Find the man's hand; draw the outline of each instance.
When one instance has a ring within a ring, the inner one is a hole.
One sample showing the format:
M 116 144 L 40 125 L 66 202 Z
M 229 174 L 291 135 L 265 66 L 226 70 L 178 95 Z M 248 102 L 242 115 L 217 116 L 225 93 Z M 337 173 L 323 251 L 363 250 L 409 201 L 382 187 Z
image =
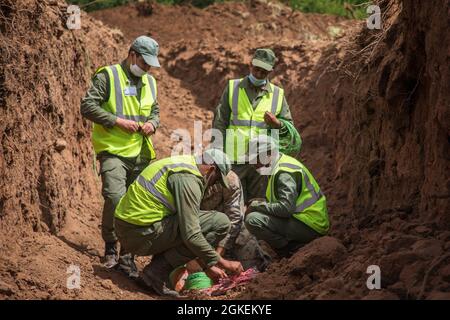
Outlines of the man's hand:
M 216 251 L 220 256 L 223 256 L 225 252 L 225 248 L 223 247 L 218 247 L 217 246 Z
M 253 203 L 257 204 L 263 202 L 265 202 L 265 199 L 263 198 L 251 198 L 247 203 L 246 211 L 245 211 L 244 215 L 246 215 L 256 210 L 254 208 L 252 205 Z
M 244 214 L 246 216 L 250 213 L 254 211 L 254 207 L 253 209 L 249 204 L 246 208 L 246 210 Z
M 221 258 L 218 263 L 220 266 L 231 273 L 239 275 L 243 270 L 242 264 L 238 261 L 232 261 Z
M 146 122 L 142 127 L 142 131 L 144 135 L 149 136 L 155 133 L 155 129 L 152 123 L 148 122 Z
M 208 276 L 216 282 L 221 279 L 227 277 L 227 275 L 224 270 L 216 266 L 213 266 L 206 269 L 205 272 Z
M 134 133 L 138 131 L 139 130 L 139 126 L 137 122 L 130 120 L 118 118 L 117 117 L 115 125 L 124 130 L 129 132 Z
M 266 111 L 264 115 L 264 120 L 266 124 L 275 129 L 280 129 L 281 127 L 281 123 L 279 119 L 277 119 L 275 115 L 270 112 Z

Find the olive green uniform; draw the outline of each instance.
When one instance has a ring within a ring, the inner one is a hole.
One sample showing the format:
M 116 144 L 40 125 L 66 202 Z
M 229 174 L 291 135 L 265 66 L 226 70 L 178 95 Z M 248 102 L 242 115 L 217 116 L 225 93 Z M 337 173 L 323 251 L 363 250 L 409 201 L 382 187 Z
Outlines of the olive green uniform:
M 201 210 L 216 210 L 225 213 L 229 219 L 231 226 L 228 235 L 217 245 L 225 249 L 225 257 L 233 260 L 237 260 L 242 263 L 244 270 L 254 266 L 261 268 L 268 263 L 268 255 L 262 249 L 258 243 L 256 238 L 248 232 L 244 225 L 244 207 L 242 189 L 240 181 L 235 172 L 231 171 L 227 176 L 229 184 L 229 188 L 223 187 L 221 183 L 217 182 L 212 186 L 207 189 L 202 200 L 201 205 Z
M 193 174 L 182 172 L 184 173 L 173 173 L 168 177 L 167 186 L 173 196 L 175 203 L 176 213 L 148 226 L 140 226 L 128 223 L 117 218 L 116 223 L 117 234 L 122 245 L 131 253 L 144 256 L 162 253 L 164 257 L 174 269 L 198 257 L 208 266 L 213 266 L 218 262 L 220 257 L 214 249 L 227 235 L 230 228 L 230 222 L 227 216 L 223 213 L 215 211 L 200 211 L 200 205 L 204 188 L 204 183 L 203 179 Z
M 287 246 L 290 241 L 293 241 L 305 244 L 321 236 L 320 234 L 302 222 L 292 216 L 292 214 L 295 210 L 296 202 L 301 186 L 298 182 L 298 177 L 291 173 L 281 172 L 275 178 L 275 191 L 278 202 L 271 203 L 259 201 L 254 201 L 250 206 L 253 210 L 246 220 L 246 227 L 257 239 L 266 241 L 273 249 L 279 249 Z
M 264 197 L 267 183 L 267 176 L 262 176 L 256 171 L 254 166 L 247 164 L 233 164 L 233 170 L 240 178 L 244 192 L 244 200 L 245 202 L 253 198 L 259 198 Z M 213 128 L 218 129 L 224 138 L 226 137 L 226 130 L 229 126 L 231 110 L 229 100 L 229 86 L 227 86 L 224 91 L 215 112 L 213 123 Z M 256 109 L 263 96 L 268 93 L 273 91 L 268 81 L 263 87 L 257 87 L 251 84 L 247 76 L 239 83 L 240 88 L 244 88 L 247 95 L 253 108 Z M 283 99 L 279 118 L 292 122 L 292 118 L 289 106 L 284 96 Z M 282 136 L 287 133 L 286 129 L 283 125 L 279 133 Z M 223 147 L 225 151 L 225 139 Z
M 102 218 L 102 237 L 106 243 L 113 243 L 117 241 L 114 226 L 114 211 L 120 199 L 125 193 L 128 187 L 151 160 L 150 152 L 145 142 L 138 157 L 126 158 L 111 154 L 107 152 L 102 152 L 97 155 L 97 158 L 100 162 L 100 174 L 102 178 L 102 194 L 105 199 Z M 93 77 L 91 85 L 81 103 L 81 114 L 88 119 L 107 128 L 113 127 L 118 117 L 102 108 L 102 104 L 108 101 L 111 89 L 109 87 L 109 77 L 107 71 L 101 71 Z M 121 65 L 129 80 L 131 85 L 136 87 L 137 91 L 137 98 L 140 99 L 143 85 L 141 78 L 133 76 L 124 60 Z M 156 100 L 152 107 L 151 113 L 146 122 L 151 122 L 155 129 L 159 127 L 159 106 Z

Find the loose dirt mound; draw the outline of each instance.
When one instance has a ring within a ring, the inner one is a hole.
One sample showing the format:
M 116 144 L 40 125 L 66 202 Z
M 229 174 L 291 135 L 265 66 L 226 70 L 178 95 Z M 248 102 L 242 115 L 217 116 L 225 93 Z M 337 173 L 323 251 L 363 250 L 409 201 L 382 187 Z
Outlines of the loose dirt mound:
M 323 269 L 322 263 L 317 263 L 318 273 L 309 279 L 279 271 L 285 262 L 274 266 L 243 294 L 243 298 L 399 298 L 442 297 L 439 293 L 448 291 L 447 257 L 440 254 L 449 247 L 448 220 L 448 184 L 444 173 L 448 167 L 448 144 L 444 128 L 448 128 L 445 106 L 449 105 L 446 85 L 443 79 L 448 78 L 448 67 L 436 72 L 432 66 L 447 66 L 447 53 L 439 49 L 439 35 L 445 33 L 445 11 L 431 12 L 431 7 L 415 8 L 408 2 L 392 2 L 387 7 L 383 1 L 382 7 L 385 26 L 383 31 L 368 31 L 363 23 L 347 25 L 338 40 L 332 42 L 326 33 L 314 30 L 318 34 L 311 40 L 301 36 L 289 38 L 275 31 L 255 40 L 249 34 L 238 41 L 228 38 L 230 25 L 226 23 L 222 29 L 211 28 L 222 37 L 216 39 L 200 31 L 202 41 L 192 38 L 193 32 L 181 33 L 168 39 L 165 31 L 158 33 L 159 9 L 150 17 L 156 21 L 150 33 L 165 40 L 169 49 L 163 49 L 163 64 L 169 76 L 181 79 L 180 85 L 194 97 L 189 103 L 213 111 L 227 79 L 244 75 L 254 46 L 271 46 L 280 59 L 272 81 L 283 86 L 304 142 L 301 158 L 311 168 L 328 196 L 333 227 L 332 235 L 340 239 L 346 248 L 339 260 Z M 372 264 L 381 266 L 383 292 L 371 292 L 366 288 L 367 267 Z M 290 282 L 294 284 L 300 280 L 300 284 L 267 294 L 264 284 Z M 263 19 L 266 4 L 259 4 L 260 9 L 250 10 L 244 5 L 239 5 L 257 19 Z M 440 192 L 430 196 L 429 182 L 430 178 Z M 194 30 L 201 30 L 200 18 L 189 25 Z M 431 25 L 423 12 L 440 18 Z M 285 270 L 295 269 L 298 262 L 294 259 Z M 125 24 L 118 26 L 128 34 L 133 33 Z M 429 86 L 433 83 L 435 95 L 431 98 Z M 443 139 L 437 145 L 432 141 L 439 136 Z M 418 247 L 430 248 L 427 255 Z M 420 22 L 414 28 L 409 21 Z M 426 165 L 430 160 L 434 163 L 433 168 Z
M 227 42 L 238 44 L 242 41 L 260 42 L 266 40 L 273 42 L 288 40 L 298 40 L 327 38 L 331 39 L 339 33 L 339 29 L 354 23 L 339 17 L 313 14 L 304 14 L 300 12 L 294 12 L 289 8 L 277 2 L 261 1 L 253 1 L 242 3 L 223 3 L 211 5 L 204 9 L 200 9 L 190 6 L 170 6 L 153 4 L 153 10 L 151 15 L 140 15 L 133 5 L 93 12 L 92 16 L 101 20 L 113 28 L 120 28 L 124 33 L 125 37 L 132 39 L 144 33 L 148 34 L 158 39 L 163 51 L 176 42 L 187 42 L 207 47 L 211 44 Z
M 319 180 L 328 196 L 333 224 L 332 235 L 340 239 L 349 252 L 334 264 L 316 264 L 316 274 L 296 273 L 297 260 L 321 243 L 314 243 L 300 251 L 288 263 L 289 267 L 283 267 L 284 262 L 275 266 L 244 294 L 244 298 L 275 298 L 283 292 L 289 292 L 289 298 L 384 298 L 388 299 L 449 298 L 450 280 L 448 275 L 450 239 L 449 206 L 450 185 L 446 173 L 449 169 L 450 88 L 446 79 L 450 79 L 448 47 L 450 43 L 447 30 L 449 2 L 445 1 L 423 2 L 419 5 L 412 1 L 380 2 L 385 24 L 383 31 L 375 32 L 363 29 L 328 46 L 316 63 L 317 69 L 311 73 L 307 81 L 292 82 L 285 89 L 292 94 L 290 98 L 300 102 L 301 108 L 294 111 L 297 124 L 306 125 L 302 130 L 305 143 L 302 156 L 315 173 L 319 170 Z M 366 286 L 366 268 L 370 265 L 380 265 L 382 291 L 369 291 Z M 269 288 L 274 281 L 290 286 L 270 293 Z M 321 145 L 320 154 L 313 150 Z M 315 117 L 304 117 L 312 111 Z M 324 164 L 325 172 L 317 165 Z
M 137 35 L 148 33 L 160 41 L 162 69 L 153 71 L 158 81 L 162 124 L 154 139 L 160 157 L 167 156 L 175 143 L 170 136 L 174 129 L 183 128 L 192 132 L 194 120 L 202 121 L 204 129 L 210 127 L 213 111 L 228 78 L 244 76 L 254 47 L 271 46 L 280 59 L 272 81 L 284 87 L 296 124 L 304 140 L 301 158 L 317 178 L 328 199 L 332 224 L 331 236 L 319 239 L 298 251 L 291 259 L 275 263 L 238 297 L 245 298 L 368 298 L 449 298 L 450 188 L 448 181 L 450 128 L 448 82 L 450 75 L 448 59 L 448 1 L 425 1 L 418 5 L 411 0 L 380 2 L 383 14 L 383 31 L 367 30 L 364 23 L 314 15 L 304 15 L 277 4 L 253 1 L 254 6 L 238 3 L 214 5 L 204 10 L 188 7 L 170 7 L 155 5 L 151 16 L 142 17 L 130 6 L 95 12 L 94 16 L 122 32 L 113 31 L 83 14 L 83 29 L 75 32 L 64 29 L 64 19 L 56 8 L 65 6 L 61 2 L 10 1 L 0 8 L 6 18 L 0 21 L 3 47 L 0 63 L 5 72 L 0 79 L 0 106 L 7 114 L 2 125 L 0 203 L 2 252 L 6 252 L 0 263 L 0 297 L 53 298 L 73 297 L 90 298 L 138 298 L 149 297 L 118 275 L 104 272 L 97 257 L 102 250 L 99 228 L 101 202 L 98 179 L 92 169 L 93 159 L 89 139 L 90 124 L 80 118 L 79 103 L 93 70 L 100 65 L 120 61 L 130 41 Z M 65 289 L 66 269 L 70 263 L 81 265 L 83 291 Z M 366 286 L 368 265 L 380 265 L 383 291 L 369 291 Z M 17 57 L 27 69 L 11 66 L 10 56 Z M 33 10 L 18 10 L 20 3 Z M 20 113 L 24 105 L 33 112 Z
M 80 99 L 84 94 L 93 71 L 101 65 L 117 61 L 124 51 L 122 34 L 107 28 L 83 13 L 81 30 L 69 30 L 65 28 L 67 5 L 61 1 L 23 1 L 2 1 L 0 8 L 0 40 L 1 44 L 0 65 L 0 107 L 2 111 L 0 155 L 0 174 L 2 182 L 0 186 L 0 297 L 33 298 L 67 298 L 71 297 L 92 298 L 104 298 L 127 297 L 121 290 L 111 290 L 100 287 L 101 280 L 108 275 L 96 266 L 101 245 L 98 229 L 102 201 L 99 192 L 99 181 L 93 169 L 93 154 L 89 140 L 91 124 L 82 119 L 79 111 Z M 82 280 L 87 290 L 69 292 L 66 287 L 66 269 L 72 263 L 82 268 Z M 128 285 L 135 297 L 139 298 L 139 291 L 135 287 Z

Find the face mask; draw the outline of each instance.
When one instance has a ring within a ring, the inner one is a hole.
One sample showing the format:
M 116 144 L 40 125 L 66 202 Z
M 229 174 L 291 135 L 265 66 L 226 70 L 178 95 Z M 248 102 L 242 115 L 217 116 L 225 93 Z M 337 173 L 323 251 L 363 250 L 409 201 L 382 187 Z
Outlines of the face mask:
M 147 72 L 143 70 L 136 64 L 132 64 L 131 63 L 130 68 L 131 73 L 137 77 L 141 77 L 145 75 L 146 73 Z
M 266 84 L 267 79 L 258 79 L 254 77 L 252 73 L 250 73 L 248 77 L 250 81 L 254 86 L 258 87 L 262 86 Z
M 270 167 L 261 167 L 255 170 L 258 174 L 259 174 L 263 176 L 268 175 L 270 175 L 271 169 Z

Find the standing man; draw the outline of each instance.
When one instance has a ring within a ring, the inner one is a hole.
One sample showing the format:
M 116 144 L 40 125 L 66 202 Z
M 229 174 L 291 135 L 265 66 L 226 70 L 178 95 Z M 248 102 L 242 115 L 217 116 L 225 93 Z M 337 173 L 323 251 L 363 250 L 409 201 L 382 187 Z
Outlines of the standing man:
M 266 191 L 266 201 L 252 201 L 246 212 L 245 224 L 247 228 L 257 239 L 266 241 L 277 253 L 281 257 L 289 256 L 298 248 L 317 238 L 326 234 L 329 229 L 329 222 L 326 199 L 318 184 L 308 169 L 299 161 L 287 155 L 276 152 L 276 144 L 269 136 L 259 136 L 250 141 L 252 150 L 256 150 L 256 168 L 264 167 L 263 163 L 268 163 L 264 157 L 273 158 L 270 176 Z
M 217 149 L 210 149 L 205 151 L 200 159 L 190 155 L 174 156 L 154 162 L 147 167 L 131 185 L 125 195 L 120 201 L 115 212 L 117 232 L 121 243 L 128 252 L 143 256 L 153 255 L 152 261 L 144 268 L 142 278 L 145 284 L 159 294 L 178 298 L 178 292 L 170 288 L 169 275 L 172 270 L 194 259 L 198 261 L 205 272 L 212 279 L 217 280 L 226 276 L 224 269 L 230 272 L 239 274 L 242 270 L 242 265 L 238 262 L 226 260 L 215 251 L 215 247 L 228 233 L 230 226 L 230 221 L 224 213 L 213 211 L 200 211 L 200 205 L 204 191 L 218 180 L 226 187 L 228 186 L 227 175 L 231 169 L 231 165 L 225 154 Z
M 94 122 L 92 137 L 93 146 L 101 167 L 100 172 L 102 179 L 102 194 L 104 198 L 104 204 L 102 220 L 102 237 L 105 242 L 105 267 L 110 268 L 117 266 L 132 278 L 139 277 L 133 255 L 122 250 L 118 254 L 118 239 L 115 232 L 114 221 L 114 211 L 120 199 L 125 193 L 127 188 L 155 156 L 155 153 L 150 136 L 154 134 L 156 129 L 159 125 L 159 106 L 157 100 L 157 92 L 156 81 L 148 72 L 151 67 L 160 67 L 157 57 L 159 50 L 158 43 L 150 37 L 140 36 L 134 40 L 129 50 L 127 58 L 119 64 L 99 68 L 94 75 L 92 84 L 81 104 L 81 112 L 84 117 Z
M 250 138 L 270 129 L 279 129 L 281 137 L 286 131 L 279 118 L 292 122 L 290 110 L 284 95 L 284 90 L 268 81 L 276 61 L 275 53 L 270 49 L 257 49 L 250 66 L 250 74 L 242 79 L 230 80 L 222 95 L 221 100 L 216 110 L 212 128 L 218 129 L 224 138 L 224 149 L 233 163 L 233 169 L 239 177 L 243 185 L 245 203 L 252 198 L 263 197 L 268 178 L 255 171 L 255 167 L 248 164 L 248 142 Z

